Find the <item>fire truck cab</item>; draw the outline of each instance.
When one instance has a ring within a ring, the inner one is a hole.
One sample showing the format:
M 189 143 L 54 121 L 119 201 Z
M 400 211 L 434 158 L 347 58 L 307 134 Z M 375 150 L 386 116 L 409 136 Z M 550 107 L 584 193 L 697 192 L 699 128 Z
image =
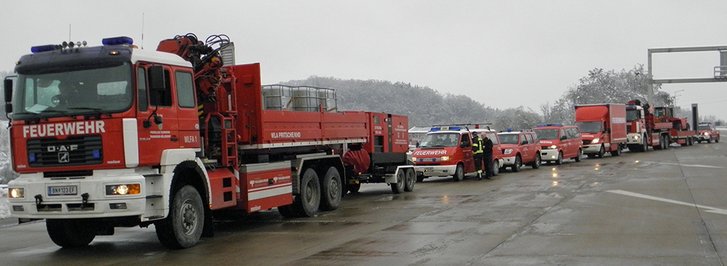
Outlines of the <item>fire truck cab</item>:
M 565 158 L 575 159 L 576 163 L 580 161 L 582 153 L 582 141 L 580 132 L 576 126 L 566 126 L 559 124 L 543 124 L 545 125 L 540 125 L 533 129 L 537 135 L 542 149 L 540 154 L 543 162 L 552 162 L 560 166 Z
M 509 132 L 503 132 L 497 133 L 501 143 L 501 147 L 504 158 L 504 162 L 503 167 L 510 166 L 513 172 L 519 172 L 523 165 L 530 165 L 534 169 L 538 169 L 541 164 L 540 145 L 538 142 L 538 138 L 535 132 L 528 132 L 513 131 Z
M 472 146 L 472 138 L 471 133 L 467 127 L 463 126 L 433 126 L 421 142 L 419 146 L 412 154 L 411 159 L 415 166 L 415 170 L 417 174 L 417 181 L 421 182 L 425 178 L 439 176 L 453 176 L 453 181 L 459 181 L 463 180 L 465 175 L 476 171 L 474 164 Z

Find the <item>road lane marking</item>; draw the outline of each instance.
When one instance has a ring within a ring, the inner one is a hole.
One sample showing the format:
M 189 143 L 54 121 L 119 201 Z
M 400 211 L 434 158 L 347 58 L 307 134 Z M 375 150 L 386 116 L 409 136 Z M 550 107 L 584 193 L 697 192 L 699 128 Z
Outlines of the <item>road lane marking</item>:
M 707 212 L 711 213 L 727 215 L 727 210 L 713 207 L 696 204 L 679 201 L 663 198 L 648 195 L 632 192 L 621 190 L 609 190 L 606 192 L 623 195 L 629 196 L 658 201 L 691 207 L 695 207 L 703 209 Z
M 724 169 L 724 167 L 708 165 L 692 164 L 671 163 L 667 162 L 650 162 L 652 163 L 668 165 L 680 166 L 685 167 L 690 167 L 705 168 L 720 169 Z

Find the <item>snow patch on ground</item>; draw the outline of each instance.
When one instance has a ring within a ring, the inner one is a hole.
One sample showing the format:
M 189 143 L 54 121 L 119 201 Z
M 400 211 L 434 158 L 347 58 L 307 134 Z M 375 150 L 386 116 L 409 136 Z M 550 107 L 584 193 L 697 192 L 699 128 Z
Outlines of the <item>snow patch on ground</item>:
M 0 185 L 0 219 L 4 219 L 9 217 L 10 216 L 9 205 L 7 199 L 8 189 L 6 185 Z

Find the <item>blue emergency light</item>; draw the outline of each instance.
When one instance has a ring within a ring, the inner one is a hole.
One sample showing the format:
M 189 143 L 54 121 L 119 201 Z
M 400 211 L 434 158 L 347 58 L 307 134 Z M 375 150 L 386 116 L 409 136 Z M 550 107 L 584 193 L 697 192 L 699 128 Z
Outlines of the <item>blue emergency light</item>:
M 28 159 L 30 163 L 35 163 L 37 158 L 36 159 L 36 154 L 34 153 L 29 153 L 29 157 Z
M 101 158 L 101 154 L 99 149 L 96 149 L 92 150 L 92 158 L 95 159 L 99 159 Z
M 48 44 L 50 45 L 45 45 L 35 46 L 31 47 L 31 52 L 35 54 L 35 53 L 39 53 L 44 52 L 56 50 L 60 49 L 61 47 L 62 46 L 58 45 Z
M 120 36 L 118 37 L 106 38 L 102 39 L 102 44 L 106 46 L 111 45 L 132 45 L 134 40 L 130 37 L 124 36 Z

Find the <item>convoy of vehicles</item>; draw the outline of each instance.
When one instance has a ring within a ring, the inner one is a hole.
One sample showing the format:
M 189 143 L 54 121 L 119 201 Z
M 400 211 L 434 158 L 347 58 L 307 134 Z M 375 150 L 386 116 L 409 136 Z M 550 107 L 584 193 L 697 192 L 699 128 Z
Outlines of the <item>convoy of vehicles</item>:
M 554 163 L 557 165 L 562 165 L 564 158 L 573 159 L 577 162 L 580 161 L 582 153 L 582 141 L 579 129 L 575 126 L 566 126 L 559 124 L 543 124 L 545 125 L 540 125 L 533 129 L 539 139 L 539 143 L 541 146 L 541 158 L 542 162 Z
M 580 130 L 583 143 L 583 151 L 589 158 L 602 157 L 607 151 L 613 156 L 619 156 L 626 143 L 626 110 L 624 104 L 615 104 L 608 103 L 604 104 L 575 105 L 575 119 L 576 125 Z
M 710 122 L 704 122 L 698 124 L 698 135 L 697 140 L 700 144 L 704 141 L 710 143 L 713 141 L 716 143 L 718 143 L 720 139 L 720 131 L 715 128 Z
M 508 166 L 516 173 L 526 164 L 537 170 L 543 161 L 561 165 L 564 159 L 580 160 L 583 153 L 589 157 L 618 156 L 624 147 L 644 151 L 650 146 L 663 149 L 672 142 L 690 146 L 693 140 L 719 142 L 719 133 L 709 124 L 700 125 L 700 133 L 690 131 L 686 119 L 674 118 L 669 107 L 656 108 L 653 115 L 641 103 L 576 105 L 576 127 L 550 124 L 537 127 L 532 131 L 501 132 L 469 125 L 434 126 L 413 143 L 409 138 L 407 117 L 393 114 L 362 111 L 338 111 L 330 105 L 330 91 L 322 88 L 260 85 L 260 64 L 237 65 L 224 63 L 223 54 L 234 53 L 231 43 L 224 35 L 213 36 L 202 43 L 192 33 L 160 42 L 156 52 L 137 49 L 129 37 L 104 38 L 102 46 L 88 47 L 73 44 L 37 46 L 19 60 L 15 69 L 18 75 L 5 80 L 6 112 L 12 113 L 10 125 L 13 169 L 21 175 L 7 186 L 13 216 L 29 219 L 46 219 L 47 232 L 53 242 L 64 247 L 86 246 L 98 235 L 112 235 L 115 227 L 154 225 L 159 241 L 171 248 L 187 248 L 195 245 L 201 237 L 213 235 L 212 219 L 218 210 L 239 209 L 248 213 L 276 209 L 285 217 L 309 217 L 339 208 L 344 193 L 358 191 L 362 183 L 387 183 L 394 194 L 412 191 L 416 182 L 432 176 L 452 176 L 455 182 L 475 172 L 472 147 L 472 132 L 486 136 L 493 141 L 493 175 Z
M 330 93 L 324 89 L 305 87 L 268 87 L 288 92 L 268 91 L 260 85 L 260 64 L 226 65 L 221 56 L 235 48 L 225 35 L 212 36 L 202 43 L 192 33 L 161 41 L 156 51 L 136 49 L 130 37 L 104 38 L 102 46 L 88 47 L 73 44 L 36 46 L 16 63 L 17 83 L 14 90 L 5 89 L 6 111 L 11 112 L 12 157 L 14 169 L 20 176 L 8 184 L 12 214 L 19 218 L 45 219 L 48 233 L 53 242 L 64 247 L 85 246 L 97 236 L 114 234 L 114 227 L 155 225 L 158 239 L 169 248 L 186 248 L 195 245 L 202 235 L 212 236 L 212 219 L 216 211 L 233 208 L 251 212 L 276 208 L 285 217 L 315 216 L 317 212 L 337 209 L 346 190 L 356 192 L 363 182 L 385 182 L 396 193 L 414 190 L 415 170 L 406 160 L 408 120 L 406 116 L 362 111 L 336 112 L 323 104 Z M 264 107 L 270 95 L 278 96 L 278 101 L 292 103 L 293 110 Z M 12 88 L 13 81 L 7 79 L 5 88 Z
M 497 134 L 500 140 L 504 161 L 503 167 L 510 167 L 513 172 L 519 172 L 523 165 L 528 165 L 537 170 L 540 167 L 541 163 L 540 145 L 536 133 L 531 131 L 512 131 L 510 132 L 501 132 Z

